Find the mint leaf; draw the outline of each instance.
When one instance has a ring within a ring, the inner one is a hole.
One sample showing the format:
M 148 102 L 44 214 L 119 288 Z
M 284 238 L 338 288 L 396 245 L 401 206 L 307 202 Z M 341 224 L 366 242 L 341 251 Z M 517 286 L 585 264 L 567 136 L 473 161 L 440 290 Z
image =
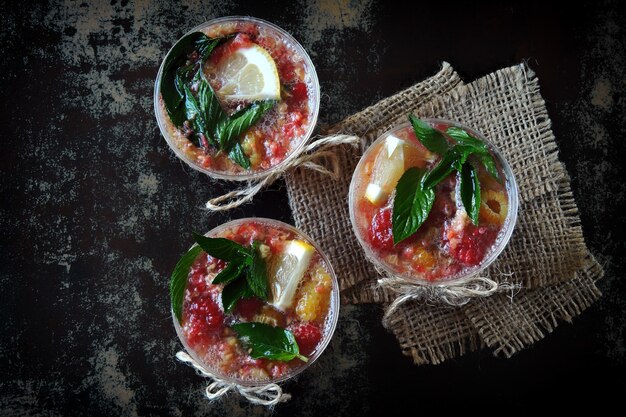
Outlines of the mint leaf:
M 432 188 L 448 176 L 458 165 L 458 153 L 452 149 L 445 153 L 437 165 L 425 174 L 423 178 L 423 188 L 428 189 Z
M 272 360 L 287 361 L 298 358 L 307 363 L 308 358 L 300 354 L 298 345 L 292 332 L 288 330 L 261 323 L 251 322 L 253 323 L 240 323 L 230 326 L 238 335 L 239 339 L 246 349 L 250 349 L 250 355 L 253 359 L 264 358 Z
M 396 244 L 412 235 L 421 226 L 428 216 L 434 202 L 435 194 L 432 188 L 423 187 L 422 182 L 424 172 L 414 167 L 408 169 L 401 177 L 396 187 L 396 195 L 394 199 L 392 217 L 392 231 L 394 244 Z
M 477 168 L 467 162 L 468 158 L 473 155 L 480 161 L 491 175 L 500 181 L 496 163 L 486 144 L 463 129 L 456 127 L 451 127 L 446 130 L 446 134 L 456 142 L 452 148 L 447 149 L 436 166 L 425 174 L 414 168 L 415 172 L 406 171 L 396 186 L 396 195 L 394 202 L 392 221 L 392 228 L 394 243 L 398 243 L 412 234 L 419 228 L 428 215 L 434 200 L 434 187 L 454 171 L 458 172 L 458 178 L 462 203 L 473 224 L 478 225 L 480 205 L 480 186 Z M 417 136 L 428 149 L 432 151 L 437 146 L 438 140 L 430 136 L 429 126 L 412 115 L 408 115 Z M 419 186 L 414 184 L 419 178 Z
M 180 258 L 175 267 L 170 280 L 170 293 L 172 308 L 176 318 L 180 322 L 182 318 L 182 307 L 184 298 L 184 294 L 187 283 L 190 268 L 203 249 L 199 246 L 194 246 Z
M 431 127 L 430 125 L 411 114 L 410 113 L 409 118 L 416 136 L 425 147 L 430 151 L 437 154 L 442 155 L 447 151 L 449 146 L 445 138 L 441 132 Z
M 476 151 L 476 148 L 470 145 L 457 144 L 445 153 L 437 165 L 433 168 L 424 176 L 423 183 L 423 188 L 434 188 L 437 184 L 443 180 L 455 170 L 459 172 L 469 156 Z
M 484 154 L 478 154 L 477 156 L 489 174 L 495 178 L 496 180 L 500 181 L 500 177 L 496 165 L 496 163 L 493 157 L 489 152 Z
M 251 254 L 248 249 L 231 240 L 223 238 L 210 238 L 197 233 L 193 232 L 194 239 L 202 248 L 206 252 L 211 256 L 218 259 L 229 262 L 242 263 L 250 263 L 251 259 Z
M 252 248 L 252 263 L 249 272 L 246 277 L 249 287 L 256 296 L 263 300 L 267 300 L 268 296 L 268 285 L 267 268 L 265 260 L 261 256 L 258 250 L 259 242 L 254 242 Z
M 226 116 L 217 98 L 208 81 L 201 79 L 199 83 L 198 92 L 199 114 L 203 120 L 203 124 L 205 128 L 204 134 L 212 145 L 217 148 L 219 144 L 216 137 L 216 131 L 219 120 Z
M 213 284 L 227 284 L 233 281 L 239 277 L 242 273 L 245 265 L 243 264 L 238 264 L 234 262 L 230 262 L 212 281 Z
M 206 123 L 199 104 L 195 97 L 193 95 L 189 87 L 185 84 L 184 84 L 186 117 L 193 125 L 195 134 L 203 133 L 206 137 L 207 129 Z
M 500 180 L 499 175 L 494 158 L 490 153 L 488 147 L 482 140 L 471 135 L 463 129 L 456 127 L 449 127 L 446 132 L 451 138 L 455 139 L 458 144 L 465 146 L 468 151 L 468 155 L 473 153 L 478 158 L 485 168 L 495 179 Z
M 480 187 L 477 170 L 469 163 L 464 163 L 460 172 L 460 189 L 461 199 L 466 212 L 474 225 L 478 225 L 478 220 L 481 200 L 480 191 Z
M 236 305 L 237 301 L 242 298 L 246 298 L 250 297 L 254 295 L 253 291 L 249 287 L 246 279 L 240 278 L 226 285 L 223 289 L 221 294 L 222 300 L 222 304 L 225 312 L 228 313 L 232 311 Z
M 247 155 L 245 154 L 241 145 L 239 142 L 235 142 L 235 143 L 230 150 L 227 156 L 233 161 L 245 169 L 249 169 L 251 165 L 250 161 Z
M 275 105 L 276 100 L 268 100 L 266 101 L 256 102 L 236 114 L 231 119 L 223 120 L 217 128 L 217 134 L 221 149 L 228 152 L 239 138 L 253 125 L 270 109 Z
M 196 50 L 198 51 L 200 58 L 200 62 L 203 63 L 208 59 L 214 48 L 220 44 L 226 38 L 217 38 L 213 39 L 205 35 L 200 37 L 195 41 Z
M 455 140 L 459 144 L 469 147 L 473 148 L 475 153 L 488 153 L 488 149 L 486 144 L 481 140 L 471 135 L 463 129 L 456 127 L 450 127 L 446 130 L 446 134 Z
M 179 68 L 184 66 L 188 55 L 194 50 L 196 41 L 203 36 L 207 36 L 200 32 L 194 32 L 180 39 L 174 46 L 165 59 L 163 67 L 163 71 L 159 86 L 159 89 L 167 112 L 172 122 L 175 126 L 181 126 L 185 120 L 185 107 L 182 105 L 184 101 L 184 96 L 183 92 L 179 87 L 177 79 L 177 73 Z

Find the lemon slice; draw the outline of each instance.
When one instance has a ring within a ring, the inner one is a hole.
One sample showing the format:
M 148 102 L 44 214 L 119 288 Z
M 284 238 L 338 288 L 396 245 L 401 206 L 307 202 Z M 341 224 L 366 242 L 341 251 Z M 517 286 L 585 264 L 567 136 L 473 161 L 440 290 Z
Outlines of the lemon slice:
M 405 170 L 404 155 L 404 147 L 405 142 L 393 135 L 389 135 L 386 139 L 383 148 L 376 158 L 370 182 L 365 191 L 365 196 L 373 205 L 379 205 L 385 202 Z
M 311 245 L 306 242 L 298 240 L 287 241 L 284 251 L 274 256 L 271 265 L 269 279 L 270 288 L 272 295 L 272 305 L 278 309 L 284 311 L 293 305 L 295 294 L 301 280 L 308 268 L 313 254 L 315 250 Z
M 280 82 L 275 62 L 266 50 L 257 44 L 237 49 L 221 61 L 216 69 L 216 76 L 223 80 L 223 85 L 217 93 L 225 100 L 243 100 L 250 101 L 280 98 Z

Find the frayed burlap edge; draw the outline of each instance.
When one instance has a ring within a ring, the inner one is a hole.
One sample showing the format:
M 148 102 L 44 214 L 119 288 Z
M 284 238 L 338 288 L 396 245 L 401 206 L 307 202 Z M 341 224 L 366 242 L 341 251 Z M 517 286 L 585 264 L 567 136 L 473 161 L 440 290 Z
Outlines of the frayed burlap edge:
M 403 354 L 412 358 L 415 364 L 438 364 L 484 346 L 490 349 L 497 356 L 509 357 L 540 340 L 553 331 L 563 321 L 570 322 L 596 301 L 602 295 L 594 283 L 603 276 L 602 268 L 590 255 L 584 267 L 578 271 L 572 280 L 558 284 L 524 292 L 513 296 L 505 293 L 486 298 L 472 300 L 468 305 L 460 309 L 439 305 L 426 305 L 415 302 L 404 304 L 395 315 L 389 329 L 396 336 Z
M 478 333 L 472 323 L 461 309 L 441 304 L 429 305 L 419 301 L 410 301 L 398 308 L 390 320 L 388 329 L 396 336 L 403 354 L 412 358 L 415 364 L 438 364 L 450 359 L 475 350 L 481 346 L 481 341 Z
M 482 341 L 497 355 L 507 357 L 542 339 L 559 325 L 560 321 L 572 322 L 573 318 L 579 315 L 599 298 L 601 293 L 594 283 L 603 277 L 604 272 L 600 264 L 589 254 L 585 260 L 585 265 L 577 272 L 572 280 L 540 289 L 529 291 L 512 298 L 502 294 L 488 298 L 476 300 L 464 308 L 464 312 L 478 331 Z

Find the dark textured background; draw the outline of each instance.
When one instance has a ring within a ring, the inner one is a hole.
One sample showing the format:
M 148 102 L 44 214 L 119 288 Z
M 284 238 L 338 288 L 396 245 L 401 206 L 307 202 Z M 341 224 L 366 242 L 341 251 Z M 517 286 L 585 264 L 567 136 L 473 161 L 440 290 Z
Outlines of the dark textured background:
M 129 2 L 0 3 L 1 29 L 0 89 L 3 151 L 0 160 L 2 248 L 0 254 L 0 414 L 21 416 L 178 415 L 263 415 L 268 413 L 231 395 L 211 405 L 202 396 L 202 380 L 172 357 L 180 346 L 169 317 L 168 276 L 178 257 L 191 244 L 190 230 L 207 230 L 228 219 L 254 215 L 291 221 L 284 189 L 277 184 L 257 197 L 253 204 L 226 214 L 210 214 L 202 209 L 203 201 L 227 188 L 179 163 L 160 135 L 152 109 L 152 84 L 164 53 L 183 32 L 208 19 L 224 15 L 247 14 L 270 20 L 292 33 L 312 55 L 323 88 L 321 122 L 331 123 L 436 72 L 442 60 L 449 61 L 467 82 L 500 68 L 526 60 L 539 77 L 561 153 L 572 179 L 588 244 L 606 268 L 606 277 L 598 284 L 605 296 L 572 324 L 562 324 L 552 335 L 509 360 L 494 358 L 487 352 L 475 353 L 439 366 L 413 366 L 380 324 L 381 310 L 376 306 L 344 307 L 333 343 L 315 366 L 285 387 L 295 398 L 273 411 L 277 415 L 378 415 L 410 400 L 414 411 L 458 405 L 473 409 L 493 405 L 496 410 L 535 409 L 539 403 L 620 402 L 626 389 L 626 286 L 624 272 L 624 154 L 626 58 L 625 9 L 618 1 L 563 8 L 543 2 L 519 2 L 513 5 L 451 5 L 441 1 L 423 2 L 412 10 L 378 1 L 296 1 L 266 5 L 225 1 Z

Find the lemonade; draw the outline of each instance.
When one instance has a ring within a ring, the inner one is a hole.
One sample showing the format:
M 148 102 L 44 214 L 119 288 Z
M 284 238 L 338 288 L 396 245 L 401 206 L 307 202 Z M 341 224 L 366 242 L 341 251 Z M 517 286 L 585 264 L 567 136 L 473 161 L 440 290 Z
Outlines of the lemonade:
M 247 17 L 228 17 L 210 21 L 191 30 L 174 45 L 161 65 L 155 86 L 155 110 L 161 131 L 170 146 L 181 159 L 196 169 L 217 178 L 245 180 L 264 174 L 295 155 L 312 133 L 317 119 L 319 104 L 319 85 L 313 64 L 301 45 L 287 33 L 269 22 Z
M 276 382 L 291 377 L 312 363 L 322 352 L 332 336 L 338 317 L 339 293 L 337 281 L 327 259 L 309 239 L 292 227 L 274 220 L 250 218 L 230 222 L 215 229 L 205 237 L 195 235 L 198 244 L 188 252 L 192 257 L 179 285 L 172 285 L 174 322 L 178 333 L 189 353 L 213 373 L 245 385 L 266 382 Z M 176 302 L 176 288 L 182 289 Z M 254 281 L 263 276 L 262 285 Z M 233 274 L 228 273 L 234 268 L 240 268 Z M 217 249 L 206 245 L 217 244 Z M 211 257 L 205 250 L 216 255 Z M 231 259 L 226 261 L 215 256 Z
M 475 131 L 453 122 L 440 120 L 418 121 L 422 127 L 422 140 L 417 137 L 418 131 L 410 124 L 401 125 L 385 133 L 374 142 L 362 157 L 354 173 L 350 189 L 350 213 L 354 230 L 369 259 L 389 273 L 425 283 L 436 283 L 470 275 L 487 266 L 505 245 L 515 224 L 517 205 L 517 192 L 514 178 L 507 164 L 494 147 Z M 438 140 L 429 141 L 429 136 L 436 136 Z M 464 189 L 463 179 L 471 192 Z

